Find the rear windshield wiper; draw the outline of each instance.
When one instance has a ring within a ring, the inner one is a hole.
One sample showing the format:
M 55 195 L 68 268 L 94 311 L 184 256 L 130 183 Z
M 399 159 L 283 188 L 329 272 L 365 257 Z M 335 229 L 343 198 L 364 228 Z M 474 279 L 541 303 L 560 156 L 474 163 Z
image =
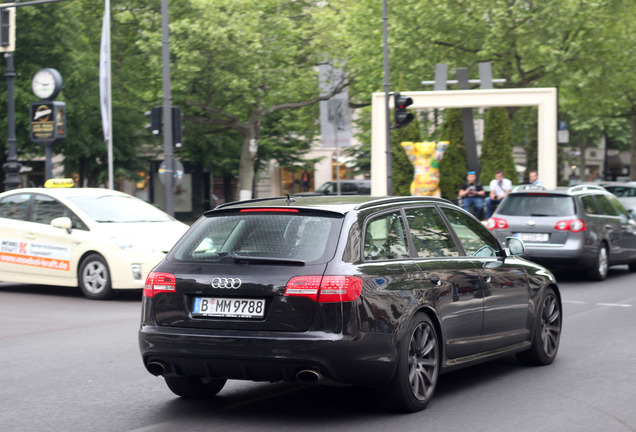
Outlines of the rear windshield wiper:
M 232 255 L 233 260 L 238 263 L 246 263 L 269 264 L 279 264 L 297 266 L 303 266 L 307 263 L 302 260 L 282 258 L 268 257 L 253 256 L 239 255 Z

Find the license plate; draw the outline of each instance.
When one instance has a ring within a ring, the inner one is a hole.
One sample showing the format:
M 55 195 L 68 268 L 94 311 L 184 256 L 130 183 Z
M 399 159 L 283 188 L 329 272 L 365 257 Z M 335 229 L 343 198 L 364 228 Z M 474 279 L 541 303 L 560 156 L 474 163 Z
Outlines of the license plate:
M 194 301 L 193 315 L 198 316 L 220 317 L 233 318 L 263 318 L 265 309 L 265 299 L 223 298 L 196 297 Z
M 518 234 L 516 236 L 520 239 L 524 241 L 533 242 L 548 242 L 549 238 L 549 234 L 547 233 L 517 233 Z

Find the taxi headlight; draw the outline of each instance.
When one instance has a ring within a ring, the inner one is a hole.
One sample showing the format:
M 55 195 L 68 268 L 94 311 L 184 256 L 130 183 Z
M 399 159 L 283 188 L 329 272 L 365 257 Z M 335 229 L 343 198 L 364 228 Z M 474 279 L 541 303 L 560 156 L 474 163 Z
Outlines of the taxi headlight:
M 124 250 L 133 252 L 146 253 L 153 253 L 156 251 L 151 246 L 145 245 L 141 241 L 127 237 L 121 236 L 113 236 L 111 238 L 115 244 Z

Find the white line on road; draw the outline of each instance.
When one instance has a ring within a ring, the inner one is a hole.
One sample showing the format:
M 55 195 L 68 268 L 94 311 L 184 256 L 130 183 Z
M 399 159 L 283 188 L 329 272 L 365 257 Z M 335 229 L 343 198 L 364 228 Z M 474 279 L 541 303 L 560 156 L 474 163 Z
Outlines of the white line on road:
M 630 304 L 622 304 L 604 303 L 597 303 L 596 305 L 600 306 L 617 307 L 632 307 L 632 305 Z
M 595 303 L 596 306 L 613 307 L 625 307 L 625 308 L 634 306 L 632 304 L 614 303 Z M 564 300 L 563 303 L 576 304 L 587 304 L 589 303 L 584 301 L 568 300 Z

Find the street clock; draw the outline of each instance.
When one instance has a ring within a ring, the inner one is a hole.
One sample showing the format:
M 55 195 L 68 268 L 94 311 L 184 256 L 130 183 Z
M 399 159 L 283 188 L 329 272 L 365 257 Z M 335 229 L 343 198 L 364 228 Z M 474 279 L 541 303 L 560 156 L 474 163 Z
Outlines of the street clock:
M 44 68 L 36 72 L 33 77 L 32 84 L 32 90 L 37 97 L 43 100 L 50 100 L 56 97 L 61 90 L 62 84 L 62 79 L 60 74 L 57 70 L 50 68 Z

